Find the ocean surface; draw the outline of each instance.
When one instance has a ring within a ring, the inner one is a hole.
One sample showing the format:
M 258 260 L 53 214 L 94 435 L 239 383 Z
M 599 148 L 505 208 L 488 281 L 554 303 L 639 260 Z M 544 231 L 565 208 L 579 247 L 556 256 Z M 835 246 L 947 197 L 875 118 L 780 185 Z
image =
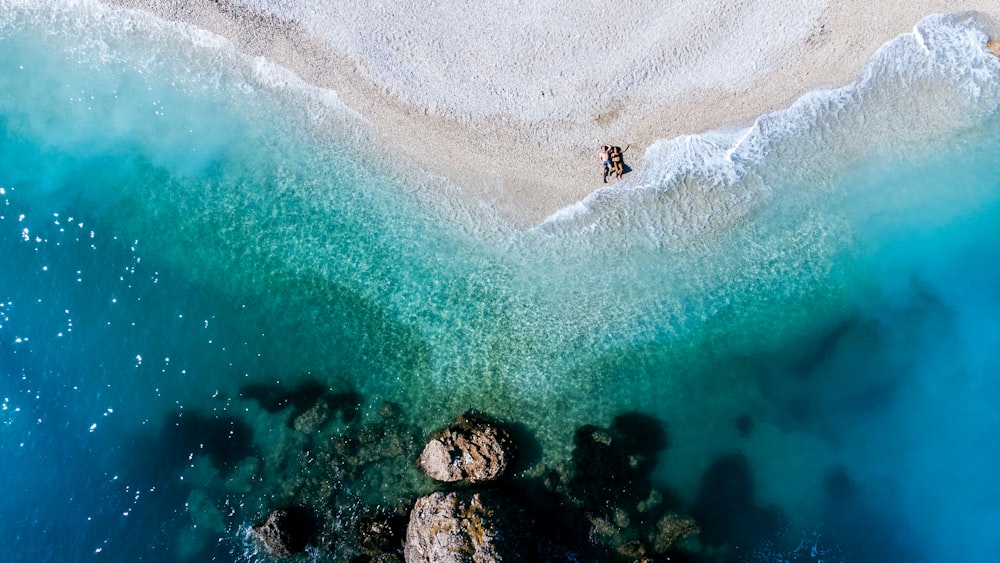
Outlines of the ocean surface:
M 265 561 L 246 530 L 280 505 L 305 504 L 322 516 L 323 540 L 299 560 L 344 560 L 360 554 L 348 539 L 358 513 L 402 505 L 435 488 L 412 463 L 426 435 L 470 408 L 510 424 L 529 447 L 513 485 L 582 464 L 581 428 L 600 428 L 652 444 L 638 463 L 650 501 L 699 520 L 703 532 L 682 553 L 704 561 L 988 561 L 1000 550 L 1000 448 L 1000 86 L 1000 59 L 985 51 L 986 34 L 969 15 L 931 16 L 880 50 L 850 87 L 808 93 L 790 108 L 759 118 L 753 126 L 661 141 L 649 149 L 642 170 L 525 232 L 499 228 L 476 208 L 445 208 L 439 179 L 408 170 L 372 145 L 369 125 L 328 92 L 309 87 L 279 67 L 237 54 L 227 42 L 203 31 L 90 2 L 46 3 L 0 0 L 0 532 L 5 561 Z M 562 545 L 562 560 L 586 560 L 587 546 Z

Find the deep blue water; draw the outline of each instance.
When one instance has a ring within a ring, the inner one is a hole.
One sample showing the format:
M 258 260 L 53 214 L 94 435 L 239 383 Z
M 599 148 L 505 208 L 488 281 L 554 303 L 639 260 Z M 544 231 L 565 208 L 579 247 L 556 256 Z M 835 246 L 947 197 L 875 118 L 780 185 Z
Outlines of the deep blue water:
M 400 501 L 430 490 L 408 456 L 425 435 L 471 407 L 516 424 L 537 448 L 521 475 L 527 480 L 580 455 L 578 428 L 588 424 L 663 438 L 645 478 L 665 493 L 661 505 L 696 516 L 704 530 L 693 552 L 720 560 L 981 561 L 995 553 L 1000 492 L 991 473 L 1000 455 L 995 450 L 1000 297 L 1000 62 L 980 48 L 986 36 L 964 17 L 926 19 L 915 36 L 887 44 L 850 88 L 815 93 L 744 130 L 662 141 L 647 153 L 648 168 L 620 188 L 605 190 L 527 233 L 492 232 L 441 214 L 428 178 L 404 175 L 372 147 L 365 124 L 330 96 L 203 33 L 85 2 L 65 8 L 13 4 L 0 3 L 0 448 L 4 462 L 0 535 L 9 561 L 124 560 L 262 560 L 243 532 L 271 509 L 293 501 L 321 503 L 332 535 L 344 534 L 363 507 Z M 318 433 L 307 434 L 300 416 L 319 392 L 333 413 Z M 351 548 L 338 546 L 313 557 L 347 557 Z M 345 432 L 363 446 L 336 446 Z M 386 431 L 386 401 L 397 405 Z

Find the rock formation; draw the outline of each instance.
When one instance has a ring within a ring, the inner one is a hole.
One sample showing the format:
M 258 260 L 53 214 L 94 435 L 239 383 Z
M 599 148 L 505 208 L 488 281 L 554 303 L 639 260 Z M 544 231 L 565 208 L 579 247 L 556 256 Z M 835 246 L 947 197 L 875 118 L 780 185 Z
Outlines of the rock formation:
M 1000 40 L 990 40 L 986 45 L 987 49 L 1000 58 Z
M 507 431 L 496 425 L 467 414 L 458 417 L 452 425 L 433 434 L 424 449 L 418 461 L 418 465 L 427 475 L 436 480 L 447 482 L 466 481 L 471 483 L 489 481 L 497 479 L 512 465 L 516 451 L 514 443 Z
M 698 534 L 700 532 L 700 528 L 695 520 L 688 516 L 683 516 L 675 514 L 666 514 L 657 522 L 657 532 L 653 539 L 654 549 L 656 553 L 664 553 L 671 549 L 679 542 Z
M 436 492 L 417 500 L 411 512 L 406 534 L 405 559 L 407 563 L 487 563 L 516 560 L 519 555 L 518 543 L 521 537 L 513 527 L 521 519 L 503 498 L 479 492 L 463 491 L 450 493 Z
M 278 558 L 284 558 L 303 551 L 315 533 L 316 527 L 315 517 L 306 509 L 298 507 L 274 510 L 264 523 L 253 527 L 250 532 L 251 536 L 272 556 Z

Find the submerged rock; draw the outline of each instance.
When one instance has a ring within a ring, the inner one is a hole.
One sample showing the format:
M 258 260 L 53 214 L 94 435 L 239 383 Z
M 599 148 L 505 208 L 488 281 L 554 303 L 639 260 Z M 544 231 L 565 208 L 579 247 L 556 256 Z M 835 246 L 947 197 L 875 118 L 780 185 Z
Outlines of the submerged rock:
M 589 511 L 609 516 L 608 511 L 620 506 L 634 507 L 652 495 L 651 475 L 656 465 L 658 454 L 667 446 L 667 437 L 662 425 L 656 418 L 637 412 L 627 412 L 616 416 L 610 427 L 605 429 L 592 425 L 585 425 L 577 429 L 574 436 L 574 448 L 567 481 L 567 495 L 578 505 Z
M 499 478 L 513 463 L 516 452 L 515 444 L 507 431 L 496 425 L 469 415 L 463 415 L 458 417 L 452 425 L 433 434 L 419 458 L 418 465 L 425 474 L 438 481 L 451 482 L 461 481 L 476 482 L 490 481 Z
M 522 518 L 503 498 L 482 493 L 465 491 L 449 493 L 437 492 L 417 500 L 411 512 L 407 529 L 404 555 L 407 563 L 454 563 L 472 561 L 480 563 L 521 560 L 521 537 L 514 525 Z
M 354 522 L 352 534 L 354 541 L 363 553 L 370 557 L 383 557 L 400 555 L 407 523 L 405 512 L 398 514 L 376 510 L 366 510 Z
M 307 433 L 317 430 L 338 412 L 345 423 L 356 422 L 360 416 L 360 406 L 364 398 L 352 389 L 334 393 L 327 385 L 315 380 L 308 380 L 293 386 L 268 383 L 252 383 L 242 386 L 239 393 L 241 397 L 255 402 L 267 412 L 273 414 L 286 413 L 288 426 Z
M 698 534 L 700 532 L 700 528 L 695 520 L 688 516 L 683 516 L 675 514 L 666 514 L 657 522 L 657 532 L 653 538 L 654 550 L 658 553 L 664 553 L 671 549 L 679 542 Z
M 322 429 L 330 417 L 331 412 L 329 406 L 325 400 L 319 399 L 313 406 L 301 414 L 295 417 L 293 421 L 293 428 L 298 431 L 307 434 L 315 433 Z
M 299 507 L 274 510 L 262 524 L 251 528 L 250 535 L 273 557 L 284 558 L 303 551 L 316 533 L 317 525 L 315 518 L 307 509 Z

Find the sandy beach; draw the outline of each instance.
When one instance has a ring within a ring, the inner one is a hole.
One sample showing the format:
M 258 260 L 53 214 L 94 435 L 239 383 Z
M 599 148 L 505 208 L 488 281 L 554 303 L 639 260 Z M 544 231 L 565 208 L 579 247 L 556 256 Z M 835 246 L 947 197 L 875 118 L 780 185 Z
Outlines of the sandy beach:
M 336 91 L 341 100 L 373 123 L 377 135 L 388 149 L 406 155 L 419 167 L 450 179 L 474 205 L 486 204 L 518 228 L 529 227 L 602 187 L 598 157 L 600 144 L 632 145 L 625 160 L 634 171 L 642 168 L 644 149 L 658 139 L 751 123 L 757 116 L 783 108 L 813 88 L 846 86 L 857 76 L 870 56 L 885 42 L 910 30 L 917 21 L 930 13 L 975 10 L 995 38 L 1000 27 L 1000 9 L 994 0 L 972 0 L 959 4 L 938 0 L 851 2 L 843 0 L 682 1 L 640 1 L 617 3 L 613 14 L 597 3 L 505 0 L 474 7 L 453 0 L 392 4 L 371 0 L 322 7 L 298 0 L 283 3 L 280 14 L 266 1 L 155 0 L 103 0 L 110 5 L 146 10 L 169 20 L 183 21 L 228 38 L 241 52 L 275 61 L 310 83 Z

